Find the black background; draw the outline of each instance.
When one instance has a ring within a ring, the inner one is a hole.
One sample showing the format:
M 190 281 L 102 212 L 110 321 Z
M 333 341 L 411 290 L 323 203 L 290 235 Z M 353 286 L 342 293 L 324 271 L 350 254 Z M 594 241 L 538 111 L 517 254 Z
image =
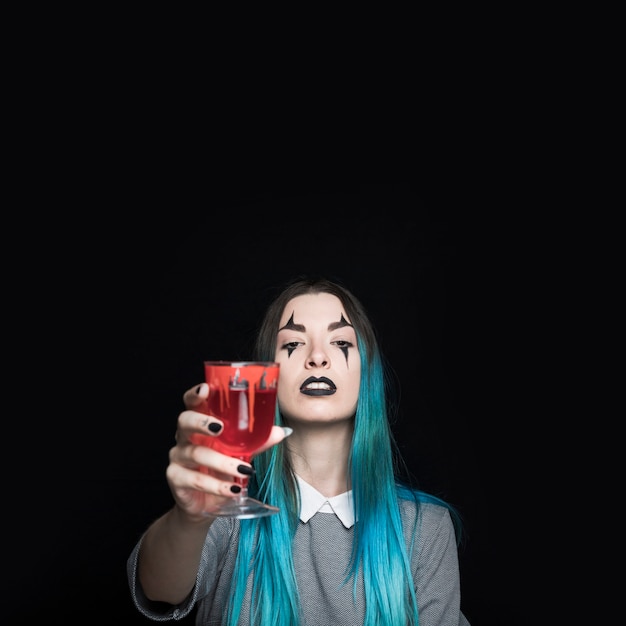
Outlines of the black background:
M 510 526 L 516 494 L 516 439 L 510 427 L 520 422 L 518 399 L 512 391 L 518 305 L 512 297 L 520 280 L 508 257 L 518 233 L 515 216 L 497 208 L 481 187 L 422 187 L 412 183 L 278 186 L 271 188 L 206 189 L 193 196 L 153 179 L 149 206 L 135 211 L 131 197 L 119 204 L 117 195 L 103 190 L 96 209 L 77 215 L 54 211 L 40 218 L 37 244 L 46 243 L 47 256 L 39 265 L 30 285 L 42 314 L 28 341 L 38 345 L 39 366 L 31 375 L 31 388 L 47 401 L 27 402 L 28 414 L 37 416 L 37 425 L 13 440 L 28 451 L 10 483 L 19 494 L 17 514 L 9 519 L 18 552 L 9 573 L 10 624 L 32 624 L 56 614 L 64 624 L 149 623 L 131 605 L 126 579 L 126 558 L 146 525 L 172 505 L 164 475 L 183 391 L 202 380 L 204 358 L 245 358 L 262 312 L 277 288 L 297 274 L 316 274 L 343 281 L 364 303 L 376 325 L 383 351 L 394 368 L 401 394 L 400 412 L 393 427 L 411 469 L 423 488 L 455 503 L 466 521 L 466 538 L 460 552 L 464 611 L 474 626 L 517 625 L 516 572 L 521 551 L 511 539 Z M 56 233 L 48 238 L 46 224 Z

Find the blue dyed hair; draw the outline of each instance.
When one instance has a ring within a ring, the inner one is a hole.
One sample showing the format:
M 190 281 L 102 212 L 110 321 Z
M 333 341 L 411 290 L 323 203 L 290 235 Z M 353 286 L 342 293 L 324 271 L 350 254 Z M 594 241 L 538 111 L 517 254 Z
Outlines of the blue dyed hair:
M 439 498 L 400 482 L 399 469 L 404 466 L 392 433 L 388 417 L 389 376 L 384 364 L 373 327 L 360 301 L 342 285 L 325 279 L 299 278 L 288 285 L 269 306 L 256 339 L 254 359 L 274 360 L 280 319 L 286 304 L 295 297 L 305 294 L 329 293 L 339 298 L 356 333 L 361 362 L 361 377 L 349 465 L 356 523 L 351 561 L 346 576 L 356 593 L 357 572 L 362 571 L 365 597 L 365 626 L 419 625 L 418 611 L 410 565 L 410 549 L 405 542 L 398 499 L 412 499 L 418 508 L 420 502 L 432 502 L 448 507 L 456 527 L 458 543 L 461 537 L 460 517 L 453 507 Z M 292 466 L 285 446 L 278 445 L 254 458 L 256 473 L 250 480 L 249 490 L 251 494 L 280 508 L 280 512 L 272 516 L 240 522 L 241 532 L 232 590 L 225 623 L 229 626 L 237 626 L 249 574 L 253 570 L 253 594 L 251 623 L 266 626 L 298 626 L 299 597 L 292 554 L 292 543 L 299 521 L 299 494 Z M 276 424 L 283 424 L 283 418 L 277 410 Z M 417 520 L 411 545 L 416 544 Z

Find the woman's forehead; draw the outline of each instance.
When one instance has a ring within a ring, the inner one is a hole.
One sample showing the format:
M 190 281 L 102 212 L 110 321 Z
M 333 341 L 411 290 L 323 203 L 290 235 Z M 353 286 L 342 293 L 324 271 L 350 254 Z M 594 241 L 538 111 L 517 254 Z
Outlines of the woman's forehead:
M 345 309 L 339 298 L 333 294 L 323 293 L 316 294 L 306 294 L 295 297 L 288 302 L 283 311 L 279 325 L 279 329 L 289 326 L 309 326 L 315 323 L 325 325 L 335 324 L 344 325 L 350 325 Z

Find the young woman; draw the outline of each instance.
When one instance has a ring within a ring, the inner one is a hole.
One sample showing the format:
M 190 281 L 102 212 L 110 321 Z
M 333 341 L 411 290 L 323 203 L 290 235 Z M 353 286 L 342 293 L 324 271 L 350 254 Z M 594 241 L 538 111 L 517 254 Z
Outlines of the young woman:
M 139 612 L 157 621 L 181 619 L 197 606 L 196 625 L 323 626 L 456 626 L 469 624 L 460 609 L 460 584 L 457 548 L 461 530 L 458 515 L 452 507 L 440 499 L 402 483 L 397 472 L 400 461 L 388 420 L 388 382 L 372 325 L 360 301 L 344 287 L 331 281 L 299 279 L 288 285 L 267 310 L 256 341 L 255 359 L 280 362 L 277 422 L 267 443 L 255 456 L 254 467 L 193 442 L 195 432 L 220 437 L 221 422 L 202 411 L 210 390 L 205 382 L 183 394 L 186 410 L 179 414 L 175 445 L 170 451 L 166 478 L 176 504 L 148 527 L 128 559 L 128 574 L 132 596 Z M 239 491 L 234 476 L 250 476 L 250 494 L 281 509 L 279 513 L 267 517 L 244 520 L 209 517 L 203 511 Z

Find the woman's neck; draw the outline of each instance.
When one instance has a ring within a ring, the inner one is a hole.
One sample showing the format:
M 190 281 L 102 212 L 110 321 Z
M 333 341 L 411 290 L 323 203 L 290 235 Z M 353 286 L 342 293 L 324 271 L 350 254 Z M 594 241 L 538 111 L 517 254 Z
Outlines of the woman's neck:
M 348 460 L 351 446 L 353 430 L 351 425 L 344 423 L 340 424 L 310 427 L 300 423 L 294 427 L 294 432 L 283 445 L 287 445 L 294 471 L 303 479 L 325 496 L 330 497 L 343 493 L 349 490 Z

